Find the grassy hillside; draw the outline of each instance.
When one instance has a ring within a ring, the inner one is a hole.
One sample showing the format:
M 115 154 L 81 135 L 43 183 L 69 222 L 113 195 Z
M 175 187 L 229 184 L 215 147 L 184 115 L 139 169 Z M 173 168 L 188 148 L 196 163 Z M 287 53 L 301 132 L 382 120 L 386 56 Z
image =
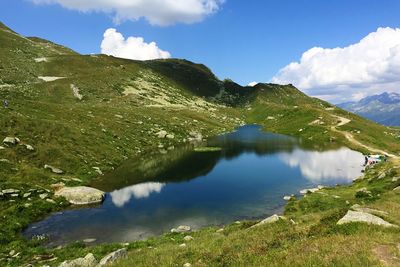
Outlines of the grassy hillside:
M 145 157 L 149 152 L 164 153 L 178 145 L 187 143 L 194 133 L 207 137 L 229 131 L 244 123 L 256 123 L 264 126 L 266 130 L 300 137 L 304 142 L 317 148 L 346 145 L 361 150 L 368 150 L 347 138 L 344 133 L 351 133 L 355 139 L 369 146 L 396 154 L 400 153 L 399 128 L 387 128 L 336 108 L 325 102 L 308 97 L 290 85 L 260 84 L 254 87 L 243 87 L 229 80 L 221 81 L 205 66 L 178 59 L 148 61 L 144 62 L 120 59 L 103 55 L 81 55 L 69 49 L 39 38 L 24 38 L 0 23 L 0 101 L 8 100 L 10 107 L 0 109 L 0 138 L 17 137 L 21 140 L 18 145 L 0 145 L 0 189 L 15 189 L 20 191 L 18 197 L 0 196 L 0 265 L 18 266 L 29 262 L 37 265 L 52 264 L 92 251 L 97 255 L 102 255 L 120 245 L 110 245 L 88 248 L 79 243 L 60 250 L 48 250 L 41 247 L 39 240 L 27 241 L 21 235 L 22 228 L 50 213 L 68 207 L 63 200 L 54 198 L 51 185 L 60 182 L 70 185 L 86 185 L 95 178 L 114 169 L 127 159 L 133 157 Z M 229 228 L 233 235 L 228 239 L 217 239 L 216 244 L 206 243 L 214 229 L 199 232 L 199 239 L 204 240 L 191 255 L 191 260 L 210 256 L 205 265 L 241 264 L 250 259 L 250 255 L 261 255 L 267 249 L 291 246 L 311 236 L 307 231 L 308 224 L 286 235 L 288 225 L 284 224 L 262 230 L 246 232 L 236 231 L 249 226 L 251 222 Z M 175 247 L 170 247 L 170 238 L 161 238 L 147 242 L 132 243 L 132 248 L 149 244 L 160 244 L 160 250 L 142 254 L 150 260 L 160 253 L 166 265 L 179 263 Z M 288 215 L 312 217 L 317 224 L 324 215 L 316 211 L 317 215 L 307 214 L 307 209 L 299 208 Z M 265 235 L 266 240 L 258 241 L 269 245 L 242 250 L 244 246 L 261 234 Z M 56 175 L 43 168 L 46 163 L 64 170 L 64 175 Z M 134 257 L 139 265 L 155 265 L 139 257 Z M 344 207 L 342 202 L 337 208 L 330 211 L 338 216 Z M 309 198 L 296 204 L 304 208 L 315 203 L 308 203 Z M 294 253 L 303 247 L 299 246 L 276 256 L 283 258 L 286 252 Z M 350 122 L 337 127 L 341 117 L 349 118 Z M 159 138 L 158 134 L 162 129 L 169 134 L 169 138 Z M 260 264 L 269 257 L 248 262 Z M 12 250 L 22 253 L 16 257 L 10 256 Z M 329 235 L 321 232 L 321 239 L 329 239 Z M 209 250 L 221 245 L 215 254 Z M 242 257 L 235 257 L 241 251 L 246 254 Z M 221 254 L 227 255 L 228 259 L 221 259 Z M 22 197 L 27 193 L 31 193 L 30 197 Z M 32 146 L 34 150 L 29 150 L 26 145 Z

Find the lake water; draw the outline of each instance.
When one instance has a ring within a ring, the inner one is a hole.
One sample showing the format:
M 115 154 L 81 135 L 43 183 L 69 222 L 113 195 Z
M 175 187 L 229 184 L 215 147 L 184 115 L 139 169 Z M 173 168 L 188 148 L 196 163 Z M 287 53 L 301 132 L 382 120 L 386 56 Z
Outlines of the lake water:
M 103 204 L 95 207 L 63 211 L 52 215 L 40 222 L 32 224 L 24 233 L 27 238 L 45 233 L 49 238 L 48 245 L 53 246 L 85 239 L 96 239 L 96 243 L 107 242 L 123 242 L 141 239 L 160 234 L 180 225 L 188 225 L 195 229 L 206 226 L 227 224 L 239 220 L 263 218 L 282 211 L 285 204 L 283 196 L 292 194 L 299 195 L 299 190 L 320 185 L 348 184 L 355 178 L 361 175 L 363 155 L 347 148 L 323 151 L 315 151 L 304 148 L 298 140 L 290 137 L 263 132 L 258 126 L 250 125 L 240 128 L 235 132 L 213 138 L 207 141 L 207 147 L 221 147 L 221 151 L 195 152 L 191 146 L 174 149 L 165 154 L 158 152 L 130 160 L 111 173 L 94 182 L 92 186 L 108 192 Z

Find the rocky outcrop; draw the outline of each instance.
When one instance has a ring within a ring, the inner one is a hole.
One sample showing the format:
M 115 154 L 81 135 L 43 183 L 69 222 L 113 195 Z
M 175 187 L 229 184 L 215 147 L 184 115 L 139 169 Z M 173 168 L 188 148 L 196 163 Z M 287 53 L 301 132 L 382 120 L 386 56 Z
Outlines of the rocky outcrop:
M 381 215 L 385 216 L 389 214 L 387 212 L 374 209 L 369 208 L 367 207 L 363 207 L 358 204 L 356 204 L 351 207 L 351 209 L 354 211 L 363 212 L 372 214 Z
M 384 227 L 399 227 L 386 221 L 381 218 L 371 214 L 365 212 L 355 211 L 349 210 L 345 216 L 336 223 L 339 225 L 356 222 L 364 223 L 383 226 Z
M 83 205 L 96 204 L 100 203 L 104 200 L 105 196 L 104 192 L 97 189 L 83 186 L 80 186 L 76 187 L 64 187 L 55 192 L 55 196 L 62 197 L 63 197 L 72 204 L 77 205 Z
M 88 253 L 84 258 L 78 258 L 73 260 L 67 261 L 62 262 L 59 266 L 60 267 L 93 267 L 97 265 L 97 261 L 92 253 Z
M 127 256 L 127 249 L 125 248 L 123 248 L 116 251 L 110 253 L 101 259 L 99 264 L 97 265 L 100 266 L 105 266 L 113 263 L 118 260 Z

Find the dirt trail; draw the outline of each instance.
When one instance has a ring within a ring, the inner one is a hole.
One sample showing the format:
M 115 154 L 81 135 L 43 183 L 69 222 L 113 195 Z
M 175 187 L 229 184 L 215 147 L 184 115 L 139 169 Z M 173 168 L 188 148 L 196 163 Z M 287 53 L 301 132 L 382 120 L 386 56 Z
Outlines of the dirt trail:
M 335 118 L 339 120 L 339 122 L 336 126 L 332 126 L 331 129 L 333 131 L 338 132 L 344 135 L 348 141 L 349 140 L 352 143 L 358 146 L 360 146 L 372 152 L 380 154 L 384 154 L 395 159 L 398 159 L 399 157 L 395 155 L 379 149 L 373 148 L 362 143 L 355 139 L 353 135 L 351 133 L 344 131 L 339 130 L 336 128 L 347 124 L 351 122 L 351 120 L 347 118 L 338 116 L 336 115 L 331 115 Z

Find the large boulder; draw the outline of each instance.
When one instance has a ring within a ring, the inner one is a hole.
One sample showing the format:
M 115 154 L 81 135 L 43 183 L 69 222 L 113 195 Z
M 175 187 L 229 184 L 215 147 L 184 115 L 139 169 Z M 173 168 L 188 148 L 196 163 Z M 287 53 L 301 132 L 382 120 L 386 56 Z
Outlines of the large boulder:
M 364 223 L 383 226 L 386 227 L 399 227 L 386 221 L 381 218 L 371 214 L 365 212 L 355 211 L 349 210 L 346 215 L 337 222 L 338 226 L 339 225 L 356 222 Z
M 120 259 L 126 257 L 127 253 L 127 249 L 125 248 L 123 248 L 116 251 L 110 253 L 101 259 L 99 265 L 97 266 L 105 266 L 111 264 Z
M 80 186 L 76 187 L 64 187 L 55 192 L 55 196 L 63 197 L 68 200 L 71 204 L 79 205 L 83 205 L 96 204 L 100 203 L 104 200 L 105 196 L 104 192 L 97 189 L 83 186 Z
M 88 253 L 84 258 L 78 258 L 73 260 L 67 261 L 62 262 L 59 266 L 60 267 L 93 267 L 97 265 L 97 261 L 92 253 Z

